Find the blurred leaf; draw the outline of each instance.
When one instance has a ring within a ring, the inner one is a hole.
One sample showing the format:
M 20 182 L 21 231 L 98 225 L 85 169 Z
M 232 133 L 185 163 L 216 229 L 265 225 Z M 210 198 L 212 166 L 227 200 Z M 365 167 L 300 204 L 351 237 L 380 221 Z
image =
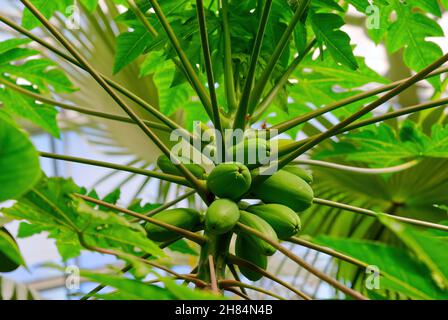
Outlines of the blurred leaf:
M 22 38 L 11 38 L 13 39 L 8 39 L 1 42 L 0 43 L 0 54 L 2 54 L 10 50 L 22 45 L 30 43 L 31 41 L 30 39 Z
M 169 249 L 172 251 L 180 253 L 194 256 L 198 256 L 198 252 L 190 247 L 190 246 L 186 240 L 182 239 L 179 240 L 168 246 L 168 250 Z
M 58 112 L 55 107 L 43 104 L 39 104 L 33 99 L 27 96 L 15 92 L 15 91 L 5 88 L 0 90 L 0 99 L 4 105 L 4 109 L 7 113 L 21 117 L 30 121 L 34 124 L 42 128 L 56 138 L 60 138 L 60 132 L 57 121 L 57 116 Z
M 87 11 L 93 12 L 95 11 L 98 5 L 98 0 L 81 0 L 81 3 L 89 10 Z
M 179 285 L 174 281 L 170 279 L 166 278 L 161 278 L 166 287 L 177 299 L 182 300 L 222 300 L 226 299 L 222 296 L 218 296 L 211 293 L 205 292 L 207 291 L 194 290 L 184 285 Z
M 26 192 L 36 184 L 41 174 L 40 169 L 38 154 L 33 145 L 25 133 L 12 124 L 10 120 L 6 120 L 7 116 L 0 110 L 0 187 L 0 202 L 10 199 L 14 199 L 19 197 Z
M 364 240 L 346 239 L 323 236 L 319 236 L 312 241 L 315 243 L 326 246 L 364 262 L 369 265 L 373 265 L 378 267 L 382 276 L 380 283 L 381 287 L 389 288 L 395 290 L 415 299 L 447 299 L 448 293 L 441 290 L 428 277 L 429 271 L 426 266 L 416 261 L 404 250 L 379 243 Z
M 53 16 L 53 14 L 57 11 L 64 13 L 66 12 L 66 8 L 73 4 L 73 0 L 56 0 L 58 1 L 50 0 L 30 0 L 31 3 L 48 19 Z M 23 12 L 22 23 L 23 27 L 30 30 L 35 28 L 41 25 L 40 21 L 32 14 L 32 12 L 25 8 Z
M 414 228 L 380 214 L 379 220 L 399 238 L 406 244 L 408 248 L 412 250 L 418 259 L 428 267 L 431 271 L 431 275 L 433 279 L 441 289 L 448 289 L 448 266 L 446 263 L 448 260 L 448 249 L 447 251 L 448 242 L 446 238 L 436 238 Z
M 99 295 L 100 298 L 105 298 L 108 300 L 171 300 L 175 297 L 167 290 L 158 286 L 145 283 L 137 280 L 124 278 L 123 276 L 108 274 L 101 274 L 88 271 L 81 271 L 82 276 L 106 286 L 112 287 L 118 290 L 117 294 Z
M 0 71 L 28 81 L 37 86 L 41 92 L 48 93 L 51 87 L 55 92 L 66 93 L 70 93 L 75 91 L 71 82 L 65 74 L 61 70 L 57 69 L 55 63 L 47 59 L 35 59 L 31 60 L 28 60 L 24 63 L 20 65 L 0 65 Z

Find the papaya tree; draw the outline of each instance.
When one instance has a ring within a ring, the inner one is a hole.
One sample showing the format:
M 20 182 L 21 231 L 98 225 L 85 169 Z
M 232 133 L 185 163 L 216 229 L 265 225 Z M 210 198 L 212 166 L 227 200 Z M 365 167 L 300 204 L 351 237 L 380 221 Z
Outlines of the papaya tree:
M 55 242 L 63 261 L 77 257 L 85 250 L 112 256 L 126 263 L 123 269 L 105 274 L 82 270 L 81 275 L 99 285 L 81 299 L 210 299 L 233 298 L 318 299 L 323 285 L 333 289 L 330 297 L 344 299 L 448 299 L 447 239 L 448 179 L 446 168 L 448 153 L 448 130 L 446 117 L 448 56 L 439 44 L 446 40 L 442 26 L 448 9 L 448 1 L 350 0 L 244 0 L 66 0 L 60 1 L 14 0 L 10 11 L 19 13 L 20 22 L 6 12 L 0 16 L 1 28 L 11 36 L 0 44 L 0 201 L 13 200 L 13 206 L 1 210 L 0 272 L 9 272 L 25 264 L 13 236 L 2 226 L 13 220 L 20 221 L 19 238 L 46 232 Z M 76 131 L 110 155 L 132 155 L 130 163 L 122 164 L 36 150 L 25 130 L 31 127 L 45 131 L 55 139 L 64 139 L 63 131 Z M 103 197 L 92 187 L 78 186 L 72 178 L 45 175 L 39 165 L 39 157 L 113 170 L 96 184 L 109 182 L 113 190 Z M 367 65 L 364 54 L 355 48 L 346 27 L 359 28 L 371 42 L 386 49 L 391 74 L 382 76 Z M 187 275 L 174 271 L 175 262 L 166 258 L 175 252 L 189 255 L 196 264 Z M 144 188 L 153 188 L 157 180 L 158 203 L 145 203 L 139 198 Z M 131 182 L 138 188 L 128 205 L 120 205 L 120 194 L 127 192 Z M 178 196 L 171 200 L 166 195 L 174 188 Z M 124 181 L 118 181 L 117 173 L 129 174 Z M 76 114 L 75 119 L 64 116 L 68 111 Z M 115 289 L 110 293 L 102 293 L 106 286 Z M 144 176 L 143 182 L 135 182 L 135 176 Z

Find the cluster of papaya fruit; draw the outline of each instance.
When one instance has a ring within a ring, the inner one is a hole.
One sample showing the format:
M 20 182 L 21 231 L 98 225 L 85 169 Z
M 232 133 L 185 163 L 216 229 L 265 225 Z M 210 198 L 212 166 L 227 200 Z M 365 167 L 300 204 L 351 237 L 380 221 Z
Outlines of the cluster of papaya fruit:
M 297 234 L 301 228 L 301 222 L 298 213 L 305 210 L 311 205 L 313 198 L 313 191 L 310 185 L 313 179 L 311 173 L 299 166 L 289 165 L 276 172 L 260 183 L 252 183 L 256 174 L 256 170 L 249 170 L 250 164 L 235 162 L 225 162 L 216 165 L 208 175 L 202 167 L 196 164 L 186 164 L 187 168 L 198 178 L 206 180 L 207 189 L 216 197 L 204 214 L 192 209 L 182 208 L 166 210 L 154 215 L 153 218 L 194 232 L 204 229 L 206 234 L 223 235 L 232 232 L 236 233 L 235 252 L 236 256 L 244 259 L 264 269 L 267 269 L 268 257 L 274 254 L 276 249 L 266 242 L 255 236 L 243 233 L 237 228 L 237 221 L 258 231 L 274 240 L 282 240 L 287 239 Z M 147 224 L 146 228 L 149 238 L 155 241 L 169 241 L 178 238 L 177 233 L 152 224 Z M 166 173 L 180 175 L 179 171 L 166 156 L 161 156 L 158 161 L 159 168 Z M 240 266 L 240 271 L 246 278 L 255 281 L 261 278 L 261 274 Z M 243 199 L 249 199 L 256 204 L 248 204 Z

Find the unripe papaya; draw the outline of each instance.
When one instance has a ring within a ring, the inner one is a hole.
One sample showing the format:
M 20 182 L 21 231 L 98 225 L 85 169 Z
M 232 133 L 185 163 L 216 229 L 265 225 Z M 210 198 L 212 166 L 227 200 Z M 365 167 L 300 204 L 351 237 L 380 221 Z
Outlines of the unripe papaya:
M 256 215 L 245 211 L 240 210 L 240 217 L 239 222 L 245 225 L 258 231 L 264 235 L 275 241 L 279 241 L 277 235 L 273 228 L 264 220 Z M 248 241 L 252 243 L 253 247 L 257 249 L 258 252 L 263 254 L 269 256 L 273 255 L 276 251 L 276 249 L 268 243 L 254 235 L 248 234 L 244 234 Z
M 313 177 L 310 171 L 308 170 L 306 170 L 298 166 L 294 165 L 288 165 L 284 167 L 283 170 L 287 171 L 301 178 L 309 184 L 311 184 L 313 181 Z
M 274 139 L 269 141 L 270 150 L 272 153 L 277 152 L 279 157 L 280 157 L 286 154 L 293 149 L 294 149 L 295 143 L 296 141 L 289 139 Z
M 291 173 L 284 170 L 280 170 L 258 185 L 253 188 L 252 193 L 265 203 L 277 203 L 287 206 L 296 212 L 305 210 L 311 205 L 314 195 L 312 188 L 302 179 Z
M 266 140 L 261 138 L 246 138 L 241 142 L 237 144 L 231 148 L 231 153 L 234 161 L 243 163 L 245 165 L 250 169 L 251 169 L 260 164 L 267 164 L 268 160 L 270 156 L 270 151 L 269 146 Z
M 247 167 L 240 163 L 221 163 L 212 170 L 207 179 L 207 187 L 212 193 L 221 198 L 226 198 L 234 200 L 238 199 L 246 193 L 250 189 L 251 183 L 251 174 Z
M 174 175 L 182 175 L 182 172 L 174 165 L 170 159 L 170 158 L 165 155 L 162 155 L 158 158 L 157 163 L 158 167 L 162 170 L 163 173 Z M 199 179 L 203 179 L 206 173 L 205 169 L 199 165 L 198 164 L 188 163 L 189 160 L 185 159 L 186 158 L 179 157 L 179 159 L 184 165 L 195 177 Z
M 260 205 L 255 205 L 251 206 L 246 209 L 249 212 L 254 214 L 258 216 L 270 224 L 270 225 L 275 231 L 279 239 L 287 239 L 297 234 L 297 233 L 301 228 L 301 224 L 299 216 L 290 208 L 280 204 L 262 204 Z
M 180 228 L 195 232 L 201 229 L 202 225 L 202 218 L 201 214 L 197 211 L 192 209 L 184 208 L 177 208 L 163 211 L 154 215 L 152 218 Z M 148 238 L 154 241 L 162 242 L 163 241 L 170 241 L 176 239 L 180 235 L 173 231 L 169 230 L 157 225 L 151 223 L 147 223 L 145 228 L 146 228 Z
M 11 272 L 19 268 L 20 264 L 13 260 L 7 255 L 1 251 L 0 252 L 0 272 Z M 0 228 L 0 232 L 2 232 L 5 237 L 9 237 L 15 245 L 16 245 L 15 241 L 11 234 L 4 228 L 2 228 L 4 227 Z
M 254 247 L 252 242 L 244 235 L 241 234 L 237 236 L 235 244 L 235 255 L 240 258 L 248 261 L 265 270 L 268 264 L 268 259 L 266 255 L 262 254 Z M 248 279 L 252 281 L 256 281 L 262 278 L 263 275 L 250 269 L 245 267 L 239 266 L 240 272 Z
M 213 202 L 209 207 L 206 213 L 205 220 L 205 224 L 206 230 L 211 232 L 215 234 L 222 234 L 228 232 L 233 229 L 233 228 L 238 221 L 240 216 L 239 209 L 236 203 L 230 200 L 226 199 L 218 199 Z

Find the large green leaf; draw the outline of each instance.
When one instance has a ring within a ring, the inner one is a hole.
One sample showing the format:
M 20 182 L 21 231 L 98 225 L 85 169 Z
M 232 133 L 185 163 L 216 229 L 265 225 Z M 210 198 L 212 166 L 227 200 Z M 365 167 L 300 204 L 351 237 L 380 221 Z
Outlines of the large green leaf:
M 5 228 L 0 228 L 0 272 L 9 272 L 14 270 L 21 265 L 25 265 L 25 263 L 16 242 L 15 242 L 13 238 Z
M 10 199 L 18 198 L 28 190 L 33 187 L 40 177 L 40 170 L 38 154 L 33 145 L 25 133 L 18 129 L 5 114 L 0 111 L 0 187 L 0 202 Z

